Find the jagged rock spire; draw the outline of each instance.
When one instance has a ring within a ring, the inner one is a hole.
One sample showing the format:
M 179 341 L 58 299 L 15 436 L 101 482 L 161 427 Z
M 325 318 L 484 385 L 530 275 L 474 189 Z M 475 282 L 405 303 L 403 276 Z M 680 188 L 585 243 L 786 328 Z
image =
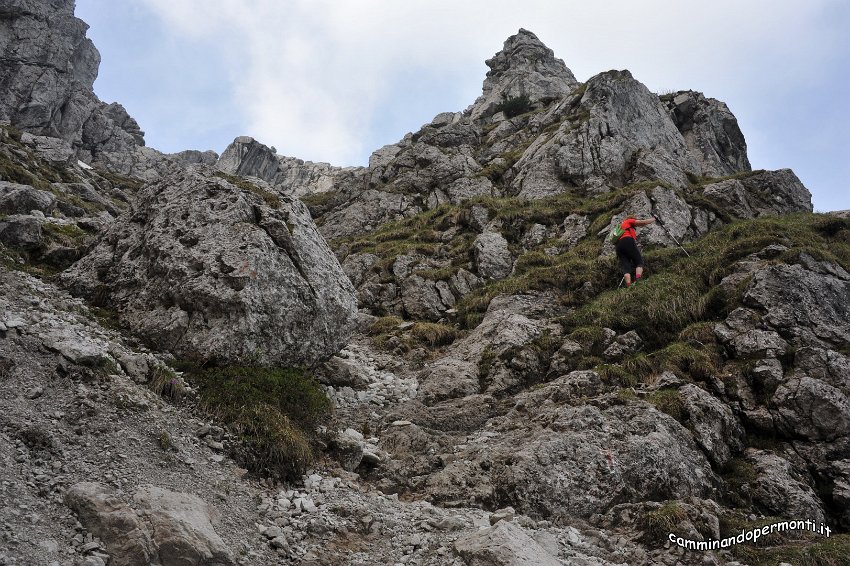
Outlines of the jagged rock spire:
M 517 33 L 506 40 L 502 50 L 485 62 L 490 68 L 484 81 L 482 94 L 468 110 L 474 118 L 486 117 L 506 97 L 528 96 L 532 104 L 542 104 L 565 96 L 578 83 L 570 70 L 561 59 L 556 58 L 553 51 L 540 41 L 534 33 L 521 28 Z

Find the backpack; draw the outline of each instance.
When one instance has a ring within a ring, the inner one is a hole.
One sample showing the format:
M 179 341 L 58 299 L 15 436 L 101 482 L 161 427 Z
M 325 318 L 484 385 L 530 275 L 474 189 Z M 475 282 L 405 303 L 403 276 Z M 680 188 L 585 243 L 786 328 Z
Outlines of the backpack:
M 625 231 L 622 227 L 622 222 L 615 224 L 611 229 L 607 237 L 607 240 L 612 243 L 616 243 L 625 232 Z

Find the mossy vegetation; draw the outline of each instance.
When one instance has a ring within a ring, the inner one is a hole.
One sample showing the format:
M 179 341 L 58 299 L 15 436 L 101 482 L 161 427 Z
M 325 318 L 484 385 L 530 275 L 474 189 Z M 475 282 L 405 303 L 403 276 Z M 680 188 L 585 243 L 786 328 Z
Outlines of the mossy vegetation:
M 80 228 L 75 224 L 59 224 L 50 222 L 46 222 L 41 225 L 43 231 L 47 237 L 48 241 L 57 243 L 62 246 L 71 247 L 77 247 L 84 244 L 89 235 L 88 233 Z
M 260 197 L 269 206 L 273 208 L 280 208 L 281 202 L 280 197 L 274 193 L 258 186 L 243 178 L 220 171 L 216 171 L 214 175 L 243 190 L 254 194 Z
M 836 533 L 834 529 L 829 536 L 805 530 L 777 531 L 763 536 L 755 543 L 736 544 L 730 547 L 731 554 L 739 561 L 754 566 L 774 566 L 781 563 L 806 566 L 850 566 L 850 535 L 843 533 Z M 751 520 L 741 511 L 731 510 L 720 515 L 720 538 L 736 536 L 740 533 L 792 519 L 787 517 L 778 517 L 772 516 Z
M 373 338 L 374 343 L 380 347 L 390 350 L 397 349 L 406 352 L 420 346 L 424 346 L 432 349 L 451 344 L 462 333 L 453 325 L 421 321 L 405 323 L 401 318 L 393 316 L 385 316 L 377 319 L 370 327 L 368 332 Z
M 661 389 L 650 393 L 646 398 L 647 401 L 655 406 L 659 410 L 669 415 L 678 421 L 682 421 L 684 414 L 684 406 L 677 390 L 673 389 Z
M 532 106 L 530 98 L 526 95 L 514 96 L 508 96 L 505 94 L 502 95 L 502 100 L 494 109 L 495 113 L 504 112 L 505 116 L 509 118 L 515 117 L 530 111 Z
M 293 368 L 271 368 L 250 366 L 201 367 L 191 364 L 180 364 L 179 368 L 185 371 L 184 377 L 197 388 L 201 409 L 227 426 L 242 442 L 246 449 L 243 453 L 237 454 L 247 467 L 254 471 L 292 480 L 301 476 L 315 457 L 313 442 L 316 437 L 316 428 L 330 417 L 332 406 L 322 388 L 308 372 Z
M 850 566 L 850 534 L 833 534 L 828 538 L 813 534 L 802 541 L 786 543 L 768 548 L 746 545 L 737 545 L 732 548 L 732 553 L 735 557 L 752 566 L 773 566 L 784 562 L 798 566 Z
M 666 501 L 662 506 L 641 516 L 638 521 L 639 526 L 644 530 L 646 540 L 657 541 L 661 541 L 666 540 L 668 533 L 675 531 L 677 526 L 687 518 L 687 514 L 678 501 Z

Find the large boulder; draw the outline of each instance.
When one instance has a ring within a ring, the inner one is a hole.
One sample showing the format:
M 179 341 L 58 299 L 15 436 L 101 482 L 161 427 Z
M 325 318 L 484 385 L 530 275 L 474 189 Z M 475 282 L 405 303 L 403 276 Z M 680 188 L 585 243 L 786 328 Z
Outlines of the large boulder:
M 35 210 L 42 212 L 46 215 L 50 215 L 56 204 L 56 198 L 52 193 L 36 189 L 30 186 L 0 181 L 0 214 L 28 214 Z
M 65 495 L 65 504 L 75 512 L 80 523 L 89 531 L 102 540 L 111 556 L 112 562 L 117 566 L 133 566 L 152 563 L 156 556 L 150 536 L 140 519 L 129 505 L 120 498 L 113 490 L 102 484 L 90 482 L 84 482 L 73 485 Z
M 694 384 L 686 384 L 677 391 L 687 415 L 687 424 L 699 445 L 714 465 L 720 468 L 724 467 L 734 455 L 740 452 L 744 446 L 745 435 L 744 430 L 728 405 L 722 402 L 712 395 Z
M 760 216 L 812 211 L 811 193 L 789 168 L 775 171 L 761 171 L 734 179 L 729 179 L 706 185 L 702 195 L 724 210 L 737 218 L 751 218 Z
M 41 222 L 36 217 L 27 215 L 13 215 L 0 219 L 0 243 L 13 248 L 25 250 L 34 250 L 40 247 L 43 241 L 43 235 L 41 227 Z
M 824 521 L 825 514 L 822 503 L 813 489 L 799 472 L 794 470 L 789 461 L 779 455 L 766 451 L 749 448 L 746 453 L 746 461 L 753 466 L 756 477 L 751 483 L 750 490 L 754 502 L 765 511 L 776 516 L 792 518 L 810 519 L 819 523 Z
M 493 279 L 504 279 L 510 275 L 513 264 L 513 258 L 506 240 L 500 233 L 487 231 L 477 236 L 473 243 L 473 251 L 476 267 L 479 275 L 484 278 Z
M 135 492 L 134 498 L 140 509 L 137 513 L 113 490 L 99 483 L 84 482 L 73 485 L 65 495 L 65 503 L 73 510 L 84 527 L 102 540 L 111 557 L 110 564 L 117 566 L 140 566 L 150 564 L 165 566 L 181 566 L 189 564 L 201 566 L 225 566 L 235 564 L 231 553 L 212 526 L 208 506 L 199 498 L 189 494 L 171 491 L 152 486 L 142 486 Z
M 270 187 L 243 183 L 238 187 L 216 175 L 209 167 L 196 166 L 143 189 L 131 209 L 113 224 L 92 252 L 63 274 L 62 280 L 73 292 L 119 312 L 131 329 L 160 349 L 185 357 L 291 365 L 313 364 L 329 357 L 345 343 L 353 330 L 356 302 L 351 284 L 314 225 L 305 206 L 297 200 L 277 196 Z
M 771 405 L 776 408 L 776 421 L 778 430 L 791 438 L 802 437 L 813 440 L 831 440 L 850 434 L 850 399 L 843 391 L 820 380 L 805 376 L 796 376 L 779 386 L 771 400 Z
M 160 563 L 164 565 L 198 564 L 223 566 L 234 563 L 232 555 L 211 524 L 209 510 L 205 502 L 194 495 L 170 491 L 153 486 L 141 486 L 133 496 L 140 508 L 151 535 L 152 541 L 158 552 Z

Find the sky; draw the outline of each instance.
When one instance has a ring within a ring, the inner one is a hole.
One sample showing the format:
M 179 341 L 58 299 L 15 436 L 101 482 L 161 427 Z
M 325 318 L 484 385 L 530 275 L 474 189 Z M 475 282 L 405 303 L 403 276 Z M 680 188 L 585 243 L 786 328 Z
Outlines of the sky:
M 845 0 L 624 0 L 549 0 L 77 0 L 76 15 L 89 24 L 88 34 L 102 55 L 95 91 L 103 101 L 122 103 L 145 131 L 146 144 L 167 153 L 190 149 L 222 151 L 236 136 L 249 135 L 285 155 L 337 165 L 365 165 L 371 152 L 417 130 L 441 111 L 462 111 L 478 97 L 487 69 L 484 61 L 500 50 L 506 38 L 523 28 L 533 31 L 582 81 L 609 69 L 627 69 L 655 93 L 694 89 L 728 104 L 746 138 L 753 169 L 792 168 L 812 193 L 815 211 L 850 209 L 847 93 L 850 80 L 850 3 Z

